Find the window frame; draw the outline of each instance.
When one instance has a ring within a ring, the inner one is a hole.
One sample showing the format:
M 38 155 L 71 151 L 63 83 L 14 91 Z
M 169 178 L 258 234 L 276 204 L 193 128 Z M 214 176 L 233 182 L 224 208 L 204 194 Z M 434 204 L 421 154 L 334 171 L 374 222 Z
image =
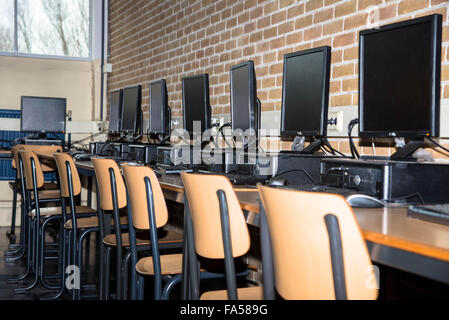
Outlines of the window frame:
M 93 16 L 94 12 L 93 5 L 93 0 L 88 0 L 89 2 L 89 54 L 87 57 L 65 56 L 57 55 L 39 54 L 20 52 L 18 50 L 18 25 L 17 16 L 18 0 L 14 0 L 14 48 L 12 52 L 4 51 L 0 51 L 0 56 L 17 57 L 28 58 L 47 59 L 60 60 L 83 61 L 92 61 L 93 55 L 93 27 L 94 21 Z

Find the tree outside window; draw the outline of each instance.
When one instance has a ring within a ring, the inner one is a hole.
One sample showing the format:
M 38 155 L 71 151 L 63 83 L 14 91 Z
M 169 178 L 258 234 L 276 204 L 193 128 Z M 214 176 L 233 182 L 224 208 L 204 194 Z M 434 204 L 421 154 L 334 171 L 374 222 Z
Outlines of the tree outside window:
M 15 52 L 25 54 L 30 54 L 75 57 L 88 58 L 90 54 L 90 0 L 1 0 L 0 5 L 0 51 L 7 52 Z

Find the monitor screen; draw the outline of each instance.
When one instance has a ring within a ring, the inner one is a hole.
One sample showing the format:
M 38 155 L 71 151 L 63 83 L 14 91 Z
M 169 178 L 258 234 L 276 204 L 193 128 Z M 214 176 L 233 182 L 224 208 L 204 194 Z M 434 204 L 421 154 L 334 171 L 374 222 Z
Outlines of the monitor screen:
M 21 131 L 27 132 L 54 133 L 62 133 L 65 131 L 66 111 L 66 99 L 64 98 L 29 97 L 23 96 L 21 99 L 21 109 L 22 113 L 21 120 Z
M 149 92 L 149 104 L 150 110 L 149 129 L 150 133 L 155 134 L 165 134 L 166 132 L 167 103 L 167 98 L 166 81 L 164 79 L 150 83 Z
M 439 135 L 440 74 L 441 52 L 441 16 L 434 15 L 385 26 L 378 29 L 368 30 L 360 32 L 360 80 L 359 112 L 360 120 L 359 135 L 371 137 L 393 136 L 408 137 L 435 136 Z
M 326 136 L 327 132 L 327 119 L 329 88 L 330 62 L 331 48 L 327 46 L 284 55 L 284 63 L 283 86 L 281 115 L 282 113 L 281 130 L 281 136 Z
M 257 105 L 257 88 L 253 61 L 252 60 L 233 66 L 230 71 L 230 94 L 231 108 L 232 130 L 240 129 L 244 131 L 251 129 L 258 130 L 256 103 Z
M 141 103 L 141 87 L 139 84 L 138 86 L 128 87 L 123 89 L 123 105 L 122 120 L 121 124 L 122 124 L 121 130 L 128 132 L 137 132 L 138 128 L 138 123 L 141 112 L 140 113 Z
M 193 134 L 193 121 L 201 121 L 201 133 L 210 128 L 211 116 L 209 110 L 209 82 L 208 73 L 196 76 L 186 77 L 182 79 L 183 105 L 184 129 L 191 134 Z
M 122 90 L 115 90 L 117 91 L 112 91 L 110 97 L 109 119 L 109 131 L 112 132 L 119 132 L 121 129 L 121 123 L 120 123 L 122 112 Z

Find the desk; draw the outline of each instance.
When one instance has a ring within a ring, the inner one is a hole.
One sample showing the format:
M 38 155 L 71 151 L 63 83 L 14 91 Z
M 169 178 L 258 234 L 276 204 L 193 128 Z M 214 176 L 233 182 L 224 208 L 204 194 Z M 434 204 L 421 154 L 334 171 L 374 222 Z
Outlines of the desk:
M 441 225 L 407 217 L 407 207 L 392 207 L 390 208 L 362 209 L 354 209 L 355 214 L 373 261 L 379 263 L 449 284 L 449 226 Z M 261 222 L 260 214 L 261 210 L 259 195 L 256 189 L 236 189 L 237 196 L 243 209 L 249 212 L 246 218 L 249 224 L 259 227 Z M 184 203 L 184 190 L 180 176 L 176 175 L 168 175 L 159 178 L 162 190 L 167 199 L 180 203 Z M 94 176 L 92 163 L 88 161 L 75 162 L 80 174 Z M 48 165 L 54 162 L 52 154 L 38 153 L 39 158 Z

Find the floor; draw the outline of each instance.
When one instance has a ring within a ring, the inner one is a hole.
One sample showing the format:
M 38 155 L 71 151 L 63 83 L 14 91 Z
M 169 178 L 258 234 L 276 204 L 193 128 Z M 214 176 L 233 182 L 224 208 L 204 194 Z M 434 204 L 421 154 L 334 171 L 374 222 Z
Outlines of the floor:
M 12 262 L 8 262 L 7 258 L 5 258 L 4 253 L 8 248 L 10 240 L 6 237 L 6 233 L 10 228 L 0 228 L 0 300 L 38 300 L 44 298 L 48 298 L 54 295 L 58 291 L 48 289 L 39 284 L 34 288 L 24 293 L 16 293 L 15 289 L 26 286 L 32 282 L 30 277 L 22 281 L 11 283 L 8 279 L 17 277 L 25 272 L 25 259 Z M 90 284 L 97 283 L 98 267 L 96 260 L 96 239 L 94 235 L 90 240 L 89 253 L 88 251 L 89 258 L 85 258 L 86 263 L 83 275 L 83 280 Z M 57 260 L 48 260 L 45 266 L 45 274 L 49 275 L 57 273 Z M 87 296 L 91 296 L 96 293 L 89 286 L 85 291 Z M 71 299 L 71 295 L 66 292 L 59 300 Z M 57 284 L 56 280 L 49 279 L 49 283 Z M 18 228 L 15 233 L 19 236 L 20 232 Z
M 423 299 L 442 300 L 440 299 L 449 300 L 449 285 L 440 283 L 408 273 L 382 265 L 378 265 L 380 272 L 380 285 L 379 300 Z M 7 262 L 3 254 L 5 250 L 8 250 L 9 240 L 5 235 L 9 228 L 0 228 L 0 300 L 37 300 L 50 297 L 56 292 L 48 289 L 40 285 L 25 293 L 16 293 L 14 289 L 22 287 L 30 283 L 29 279 L 14 283 L 8 282 L 8 279 L 15 277 L 21 274 L 25 271 L 24 261 Z M 83 275 L 83 282 L 92 285 L 98 283 L 98 267 L 96 246 L 97 242 L 96 236 L 92 236 L 90 240 L 89 252 L 85 255 L 85 264 Z M 46 261 L 46 274 L 56 273 L 57 267 L 57 261 Z M 96 299 L 96 293 L 93 287 L 89 286 L 84 292 L 86 299 Z M 152 291 L 151 293 L 152 284 L 147 279 L 145 294 L 145 299 L 151 299 Z M 65 293 L 59 300 L 70 300 L 72 295 Z M 179 290 L 175 290 L 172 298 L 179 299 Z M 114 288 L 115 284 L 111 282 L 111 288 Z M 15 234 L 20 234 L 18 229 Z

